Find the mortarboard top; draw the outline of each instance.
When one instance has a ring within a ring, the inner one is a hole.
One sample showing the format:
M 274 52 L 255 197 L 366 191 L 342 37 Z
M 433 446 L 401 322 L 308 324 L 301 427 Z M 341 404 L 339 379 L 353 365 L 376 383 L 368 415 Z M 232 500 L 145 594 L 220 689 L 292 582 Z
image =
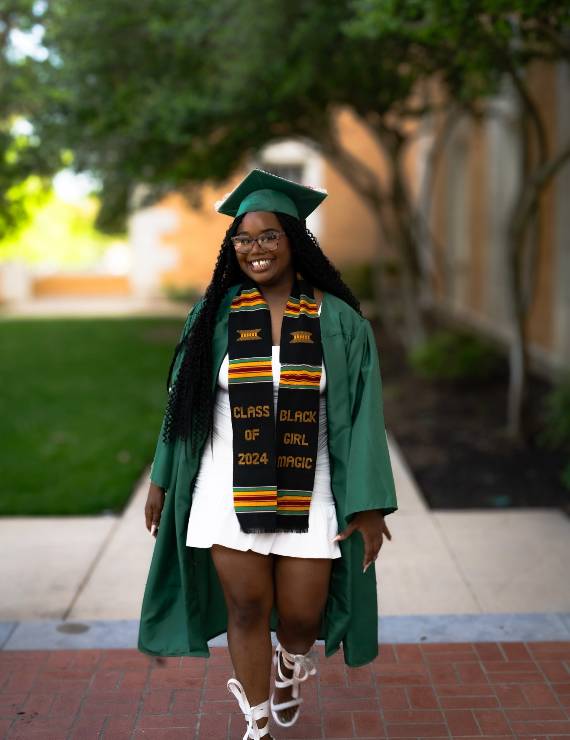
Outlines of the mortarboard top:
M 216 204 L 216 211 L 230 216 L 237 217 L 247 212 L 256 211 L 283 212 L 303 221 L 322 202 L 327 195 L 326 191 L 305 186 L 259 169 L 253 169 L 235 189 Z

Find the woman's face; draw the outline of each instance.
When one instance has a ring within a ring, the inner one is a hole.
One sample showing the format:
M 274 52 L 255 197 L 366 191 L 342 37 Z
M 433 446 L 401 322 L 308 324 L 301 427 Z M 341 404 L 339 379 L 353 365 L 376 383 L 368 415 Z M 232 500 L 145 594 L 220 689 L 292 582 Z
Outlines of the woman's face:
M 236 256 L 242 272 L 253 280 L 261 287 L 275 287 L 286 286 L 290 288 L 294 275 L 290 245 L 286 234 L 282 232 L 279 236 L 277 248 L 273 251 L 267 251 L 261 248 L 257 242 L 253 243 L 249 252 L 244 254 L 236 251 Z M 284 231 L 276 215 L 272 212 L 254 211 L 245 214 L 235 235 L 256 238 L 267 232 Z

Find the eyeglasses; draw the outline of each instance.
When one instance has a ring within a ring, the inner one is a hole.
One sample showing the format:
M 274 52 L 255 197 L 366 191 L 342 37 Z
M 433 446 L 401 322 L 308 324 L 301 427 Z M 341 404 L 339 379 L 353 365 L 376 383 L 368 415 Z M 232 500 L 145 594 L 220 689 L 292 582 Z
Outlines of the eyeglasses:
M 279 237 L 285 233 L 284 231 L 268 231 L 255 238 L 240 235 L 231 237 L 232 242 L 237 252 L 244 254 L 250 252 L 253 246 L 254 242 L 256 242 L 262 250 L 273 251 L 278 247 Z

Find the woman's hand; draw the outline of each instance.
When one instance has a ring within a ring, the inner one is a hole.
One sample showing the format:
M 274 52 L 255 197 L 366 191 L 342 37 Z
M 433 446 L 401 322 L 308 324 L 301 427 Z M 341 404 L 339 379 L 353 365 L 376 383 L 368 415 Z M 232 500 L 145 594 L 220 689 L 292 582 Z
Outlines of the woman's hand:
M 151 482 L 145 506 L 145 517 L 146 527 L 152 535 L 156 537 L 164 504 L 165 492 L 162 488 Z
M 343 532 L 339 533 L 332 542 L 344 540 L 351 536 L 356 530 L 360 531 L 364 541 L 364 549 L 363 572 L 364 574 L 371 563 L 375 561 L 378 555 L 383 542 L 383 534 L 390 540 L 393 538 L 385 522 L 384 517 L 379 510 L 369 510 L 356 513 L 350 523 Z

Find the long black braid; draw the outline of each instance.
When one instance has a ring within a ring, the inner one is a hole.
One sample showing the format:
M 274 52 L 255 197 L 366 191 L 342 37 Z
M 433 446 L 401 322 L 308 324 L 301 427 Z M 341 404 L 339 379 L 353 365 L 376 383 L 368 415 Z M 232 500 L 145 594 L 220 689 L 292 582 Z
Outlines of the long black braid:
M 170 366 L 167 384 L 170 391 L 163 432 L 164 443 L 171 443 L 177 438 L 190 439 L 192 443 L 199 443 L 213 428 L 214 399 L 211 385 L 212 367 L 212 340 L 218 308 L 228 289 L 243 280 L 243 274 L 239 266 L 231 238 L 236 232 L 243 217 L 238 217 L 230 226 L 223 240 L 211 281 L 205 292 L 203 303 L 191 329 L 177 346 Z M 344 282 L 339 272 L 323 253 L 315 237 L 307 228 L 305 222 L 283 213 L 275 213 L 287 235 L 291 249 L 293 266 L 310 284 L 340 298 L 361 314 L 358 300 Z M 184 354 L 174 386 L 170 388 L 173 371 L 177 357 L 183 350 Z

